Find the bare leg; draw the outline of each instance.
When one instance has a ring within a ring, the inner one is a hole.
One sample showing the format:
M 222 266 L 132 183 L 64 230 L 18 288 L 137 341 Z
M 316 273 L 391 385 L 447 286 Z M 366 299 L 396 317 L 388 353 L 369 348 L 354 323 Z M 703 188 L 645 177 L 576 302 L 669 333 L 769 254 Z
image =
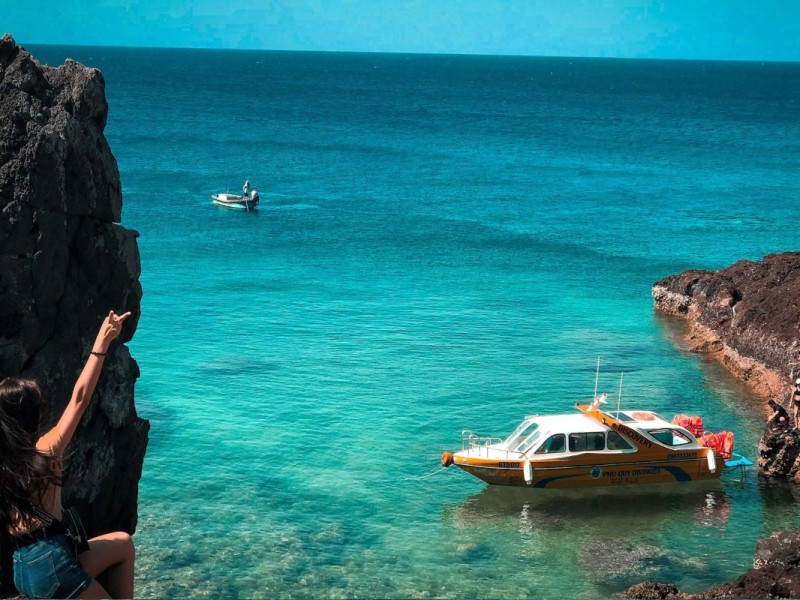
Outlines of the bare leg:
M 90 549 L 79 556 L 79 560 L 84 569 L 93 577 L 97 577 L 101 573 L 108 570 L 108 597 L 119 598 L 133 598 L 135 550 L 131 536 L 123 532 L 112 532 L 89 540 Z M 87 594 L 97 582 L 95 581 L 86 592 Z
M 79 598 L 84 599 L 107 599 L 111 598 L 107 591 L 94 579 L 86 590 L 80 594 Z

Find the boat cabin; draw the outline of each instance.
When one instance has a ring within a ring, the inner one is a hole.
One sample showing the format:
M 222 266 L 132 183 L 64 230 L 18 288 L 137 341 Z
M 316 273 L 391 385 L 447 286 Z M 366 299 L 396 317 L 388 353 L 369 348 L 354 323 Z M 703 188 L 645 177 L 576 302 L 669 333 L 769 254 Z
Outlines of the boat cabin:
M 669 447 L 678 447 L 690 444 L 699 445 L 693 435 L 681 427 L 671 423 L 656 413 L 643 411 L 612 411 L 599 413 L 600 420 L 584 414 L 576 414 L 545 416 L 529 416 L 503 441 L 496 445 L 497 449 L 512 454 L 517 453 L 532 458 L 536 455 L 606 451 L 618 453 L 637 452 L 637 445 L 627 437 L 603 423 L 603 417 L 607 418 L 609 424 L 616 420 L 649 442 L 654 442 Z

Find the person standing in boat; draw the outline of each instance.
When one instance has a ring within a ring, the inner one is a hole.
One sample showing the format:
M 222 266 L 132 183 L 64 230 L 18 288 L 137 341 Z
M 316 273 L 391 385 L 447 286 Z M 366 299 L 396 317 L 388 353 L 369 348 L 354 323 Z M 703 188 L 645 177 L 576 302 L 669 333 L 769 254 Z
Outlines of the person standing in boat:
M 247 199 L 250 189 L 250 184 L 249 180 L 246 180 L 243 186 L 243 199 Z

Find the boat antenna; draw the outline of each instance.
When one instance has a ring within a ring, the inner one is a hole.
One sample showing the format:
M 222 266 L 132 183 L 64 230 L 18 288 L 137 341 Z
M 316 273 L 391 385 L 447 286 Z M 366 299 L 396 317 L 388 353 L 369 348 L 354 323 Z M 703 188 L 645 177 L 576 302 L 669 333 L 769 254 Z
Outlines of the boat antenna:
M 593 402 L 597 397 L 597 393 L 598 385 L 599 373 L 600 359 L 598 356 L 597 360 L 596 375 L 595 382 L 594 391 L 593 398 L 592 396 Z
M 620 380 L 618 398 L 618 402 L 616 418 L 619 420 L 622 389 L 623 378 L 624 372 L 621 372 L 620 376 Z

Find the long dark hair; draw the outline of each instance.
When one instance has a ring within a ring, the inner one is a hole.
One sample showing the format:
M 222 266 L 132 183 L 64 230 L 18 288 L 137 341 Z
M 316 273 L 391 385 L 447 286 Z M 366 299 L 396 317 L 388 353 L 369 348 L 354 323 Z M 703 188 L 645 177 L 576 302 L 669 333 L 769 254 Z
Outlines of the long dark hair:
M 0 544 L 5 546 L 12 527 L 19 525 L 30 527 L 34 519 L 34 506 L 40 506 L 46 491 L 51 484 L 60 484 L 60 477 L 56 471 L 54 458 L 36 449 L 36 444 L 46 422 L 47 410 L 38 384 L 33 380 L 8 377 L 0 382 Z

